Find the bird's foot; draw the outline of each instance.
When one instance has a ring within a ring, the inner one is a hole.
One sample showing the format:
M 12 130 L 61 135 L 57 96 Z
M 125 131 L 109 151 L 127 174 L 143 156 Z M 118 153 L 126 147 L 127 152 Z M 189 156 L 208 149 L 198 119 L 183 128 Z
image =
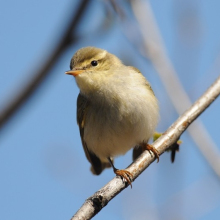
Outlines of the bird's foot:
M 151 145 L 149 144 L 145 144 L 145 149 L 149 151 L 151 153 L 152 151 L 157 159 L 157 162 L 159 162 L 159 154 L 158 150 Z
M 180 139 L 173 144 L 166 150 L 167 152 L 171 151 L 171 162 L 173 163 L 175 159 L 175 155 L 177 151 L 178 152 L 179 151 L 179 147 L 182 142 Z M 153 141 L 155 141 L 161 136 L 162 136 L 163 133 L 155 132 L 153 135 Z
M 131 180 L 133 177 L 133 176 L 129 171 L 125 170 L 121 170 L 115 169 L 114 172 L 115 174 L 121 177 L 122 177 L 123 180 L 124 178 L 131 187 L 132 189 L 132 185 Z

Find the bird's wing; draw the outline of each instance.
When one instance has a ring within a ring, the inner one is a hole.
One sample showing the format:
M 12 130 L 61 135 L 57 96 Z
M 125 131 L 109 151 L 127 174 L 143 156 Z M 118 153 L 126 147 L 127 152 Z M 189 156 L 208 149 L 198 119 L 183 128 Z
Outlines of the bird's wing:
M 146 82 L 146 86 L 151 90 L 154 95 L 155 95 L 152 89 L 150 84 L 143 75 L 140 71 L 140 70 L 135 67 L 131 66 L 128 67 L 133 70 L 134 70 L 134 71 L 139 73 L 140 74 L 144 77 Z
M 99 175 L 102 171 L 104 169 L 107 167 L 110 167 L 110 164 L 101 162 L 101 160 L 92 152 L 88 150 L 87 144 L 84 139 L 84 126 L 86 122 L 86 116 L 87 112 L 89 109 L 89 101 L 86 97 L 79 93 L 77 100 L 77 122 L 79 127 L 81 139 L 84 151 L 86 156 L 88 160 L 91 164 L 91 170 L 93 173 L 94 174 Z
M 134 161 L 143 153 L 145 149 L 143 147 L 139 146 L 135 146 L 133 149 L 133 153 L 132 158 L 133 156 L 133 161 Z M 152 89 L 150 84 L 146 79 L 145 77 L 145 81 L 146 85 L 150 90 L 154 96 L 155 96 L 155 95 Z M 135 67 L 131 66 L 128 67 L 133 70 L 139 74 L 140 74 L 144 77 L 140 71 L 140 70 Z

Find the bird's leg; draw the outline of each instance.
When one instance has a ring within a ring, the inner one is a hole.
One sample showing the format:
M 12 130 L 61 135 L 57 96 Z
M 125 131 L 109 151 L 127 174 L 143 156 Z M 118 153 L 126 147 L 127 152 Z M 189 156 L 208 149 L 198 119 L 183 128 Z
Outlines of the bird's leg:
M 116 168 L 115 167 L 110 157 L 108 157 L 109 162 L 111 165 L 115 174 L 122 177 L 122 179 L 124 178 L 128 183 L 131 187 L 132 189 L 132 185 L 131 180 L 133 176 L 129 171 L 125 170 L 120 170 Z
M 171 162 L 173 163 L 175 159 L 175 155 L 177 151 L 178 152 L 179 151 L 179 147 L 182 142 L 180 139 L 177 141 L 169 147 L 166 151 L 167 152 L 171 151 Z M 153 135 L 153 141 L 155 141 L 161 136 L 162 136 L 163 133 L 155 132 Z
M 159 154 L 158 150 L 151 145 L 147 143 L 143 143 L 142 146 L 142 148 L 149 151 L 151 153 L 152 151 L 157 159 L 157 162 L 159 162 Z

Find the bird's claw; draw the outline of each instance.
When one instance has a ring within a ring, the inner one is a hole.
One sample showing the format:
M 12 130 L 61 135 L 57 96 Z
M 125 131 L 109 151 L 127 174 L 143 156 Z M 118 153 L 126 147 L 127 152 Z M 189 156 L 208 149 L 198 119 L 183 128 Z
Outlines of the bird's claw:
M 159 154 L 158 150 L 151 145 L 150 144 L 146 144 L 146 150 L 147 150 L 151 153 L 152 151 L 157 159 L 157 162 L 159 162 Z
M 126 180 L 131 187 L 132 189 L 132 185 L 131 181 L 133 177 L 133 176 L 129 171 L 125 170 L 119 170 L 117 169 L 113 172 L 115 172 L 115 174 L 121 177 Z

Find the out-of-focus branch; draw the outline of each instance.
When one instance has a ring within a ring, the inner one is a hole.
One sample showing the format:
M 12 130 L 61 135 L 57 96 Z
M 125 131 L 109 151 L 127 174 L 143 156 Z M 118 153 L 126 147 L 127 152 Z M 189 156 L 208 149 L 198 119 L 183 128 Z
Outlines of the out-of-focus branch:
M 140 27 L 142 34 L 144 42 L 145 52 L 145 56 L 150 59 L 158 73 L 173 104 L 175 108 L 179 115 L 183 112 L 183 110 L 190 106 L 191 102 L 181 83 L 178 78 L 177 74 L 170 60 L 167 55 L 165 47 L 163 43 L 155 20 L 151 8 L 149 1 L 131 1 L 132 7 L 135 15 Z M 201 121 L 197 120 L 188 130 L 190 135 L 203 155 L 206 159 L 216 174 L 220 177 L 220 153 L 217 147 L 211 138 L 208 132 Z
M 152 144 L 158 151 L 160 155 L 179 139 L 180 136 L 187 128 L 207 107 L 219 96 L 220 92 L 220 76 L 211 87 L 190 107 L 183 115 L 178 118 L 176 122 L 172 124 L 164 134 Z M 71 220 L 90 219 L 98 213 L 103 207 L 107 205 L 110 200 L 112 199 L 124 189 L 126 188 L 126 184 L 122 181 L 120 177 L 115 177 L 106 185 L 86 200 L 82 206 L 72 218 Z M 127 169 L 133 176 L 133 182 L 155 159 L 155 157 L 151 155 L 147 150 L 134 162 Z
M 74 30 L 76 29 L 77 25 L 81 19 L 86 8 L 90 1 L 86 0 L 81 0 L 79 4 L 77 9 L 70 20 L 70 22 L 60 41 L 56 46 L 51 54 L 43 64 L 37 66 L 41 66 L 40 67 L 35 73 L 31 73 L 35 76 L 31 79 L 30 83 L 29 81 L 22 90 L 17 92 L 16 95 L 8 105 L 0 114 L 0 128 L 4 127 L 3 126 L 16 112 L 31 96 L 36 90 L 46 77 L 47 76 L 48 76 L 50 71 L 53 66 L 57 61 L 66 48 L 72 43 L 73 43 L 75 39 L 74 36 Z M 75 3 L 73 3 L 73 10 L 75 7 Z

